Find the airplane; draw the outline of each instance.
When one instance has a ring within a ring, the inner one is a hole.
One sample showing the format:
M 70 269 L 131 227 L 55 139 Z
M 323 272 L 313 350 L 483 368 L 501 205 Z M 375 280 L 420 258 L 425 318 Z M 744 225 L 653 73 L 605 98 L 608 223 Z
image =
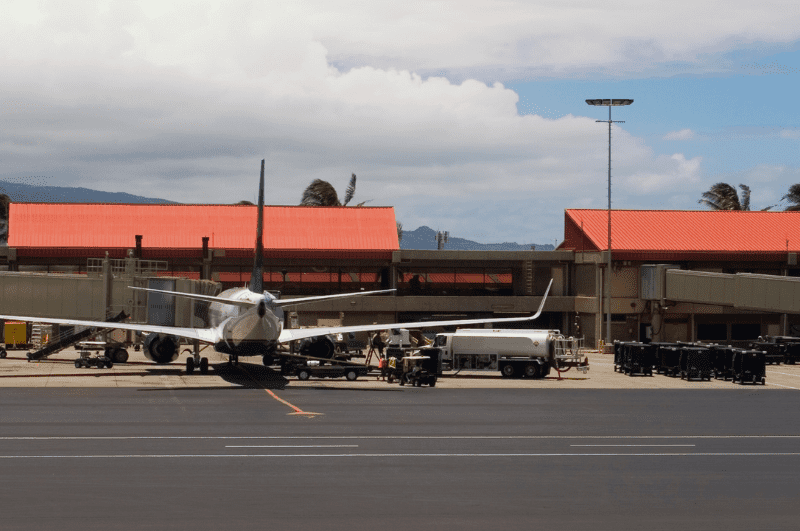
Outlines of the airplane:
M 237 363 L 240 356 L 262 356 L 265 365 L 271 364 L 275 357 L 286 356 L 277 351 L 277 345 L 299 340 L 312 340 L 330 335 L 404 328 L 421 328 L 532 321 L 540 317 L 553 280 L 548 286 L 537 312 L 531 317 L 493 318 L 305 328 L 301 329 L 284 329 L 284 313 L 282 307 L 329 299 L 369 295 L 396 291 L 392 289 L 288 299 L 279 299 L 263 289 L 263 256 L 264 160 L 262 160 L 259 190 L 254 265 L 248 287 L 228 289 L 216 296 L 134 287 L 130 288 L 209 302 L 209 328 L 173 327 L 147 324 L 22 316 L 0 315 L 0 319 L 89 327 L 101 329 L 123 329 L 147 334 L 143 346 L 144 356 L 158 364 L 168 364 L 178 358 L 181 338 L 212 345 L 217 352 L 229 355 L 229 363 Z M 191 374 L 197 367 L 203 375 L 208 372 L 208 358 L 200 357 L 196 348 L 195 353 L 186 359 L 186 371 Z M 300 356 L 313 359 L 327 356 L 323 353 L 317 356 Z

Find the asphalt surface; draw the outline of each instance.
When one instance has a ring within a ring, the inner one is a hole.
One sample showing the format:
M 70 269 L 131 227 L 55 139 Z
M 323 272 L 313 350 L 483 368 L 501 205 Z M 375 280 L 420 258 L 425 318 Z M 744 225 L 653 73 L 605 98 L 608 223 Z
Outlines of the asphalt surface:
M 382 389 L 332 388 L 122 388 L 0 389 L 0 528 L 5 529 L 302 529 L 635 529 L 797 529 L 800 482 L 800 393 L 753 386 L 743 390 L 703 390 L 437 389 L 386 387 Z

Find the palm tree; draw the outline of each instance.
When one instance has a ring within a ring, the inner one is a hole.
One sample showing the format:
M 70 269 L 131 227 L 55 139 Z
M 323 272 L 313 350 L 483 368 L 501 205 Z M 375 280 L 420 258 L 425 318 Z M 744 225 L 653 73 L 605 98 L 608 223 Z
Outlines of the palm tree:
M 349 184 L 346 190 L 343 203 L 341 203 L 335 190 L 329 182 L 320 179 L 316 179 L 304 190 L 300 205 L 305 206 L 346 206 L 354 196 L 356 183 L 356 175 L 353 173 Z
M 741 199 L 735 188 L 727 183 L 720 182 L 713 185 L 708 191 L 703 193 L 703 199 L 699 200 L 698 202 L 707 206 L 714 210 L 731 210 L 750 211 L 750 188 L 742 184 L 739 185 L 742 191 Z M 772 207 L 767 207 L 766 210 Z
M 784 209 L 786 211 L 800 211 L 800 183 L 791 185 L 787 194 L 782 197 L 781 201 L 788 200 L 791 204 Z

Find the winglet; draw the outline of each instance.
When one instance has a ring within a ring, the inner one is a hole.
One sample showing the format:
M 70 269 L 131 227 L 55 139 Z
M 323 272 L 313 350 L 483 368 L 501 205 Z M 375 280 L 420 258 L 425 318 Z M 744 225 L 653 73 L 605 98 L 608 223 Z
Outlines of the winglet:
M 257 218 L 257 230 L 255 246 L 255 255 L 254 264 L 249 286 L 249 290 L 259 294 L 263 293 L 263 220 L 264 198 L 264 182 L 265 160 L 262 158 L 261 165 Z
M 549 283 L 548 287 L 540 303 L 540 305 L 537 312 L 530 320 L 534 320 L 539 317 L 543 310 L 545 303 L 553 282 L 553 281 L 552 277 Z

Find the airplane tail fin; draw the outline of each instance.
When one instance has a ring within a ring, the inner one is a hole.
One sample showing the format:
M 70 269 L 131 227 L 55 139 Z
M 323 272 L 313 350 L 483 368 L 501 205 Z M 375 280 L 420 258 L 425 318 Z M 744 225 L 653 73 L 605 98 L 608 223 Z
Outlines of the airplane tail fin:
M 265 160 L 262 158 L 261 165 L 257 218 L 257 230 L 255 246 L 255 255 L 254 264 L 249 286 L 249 290 L 256 293 L 263 293 L 263 220 L 264 198 L 264 176 Z

